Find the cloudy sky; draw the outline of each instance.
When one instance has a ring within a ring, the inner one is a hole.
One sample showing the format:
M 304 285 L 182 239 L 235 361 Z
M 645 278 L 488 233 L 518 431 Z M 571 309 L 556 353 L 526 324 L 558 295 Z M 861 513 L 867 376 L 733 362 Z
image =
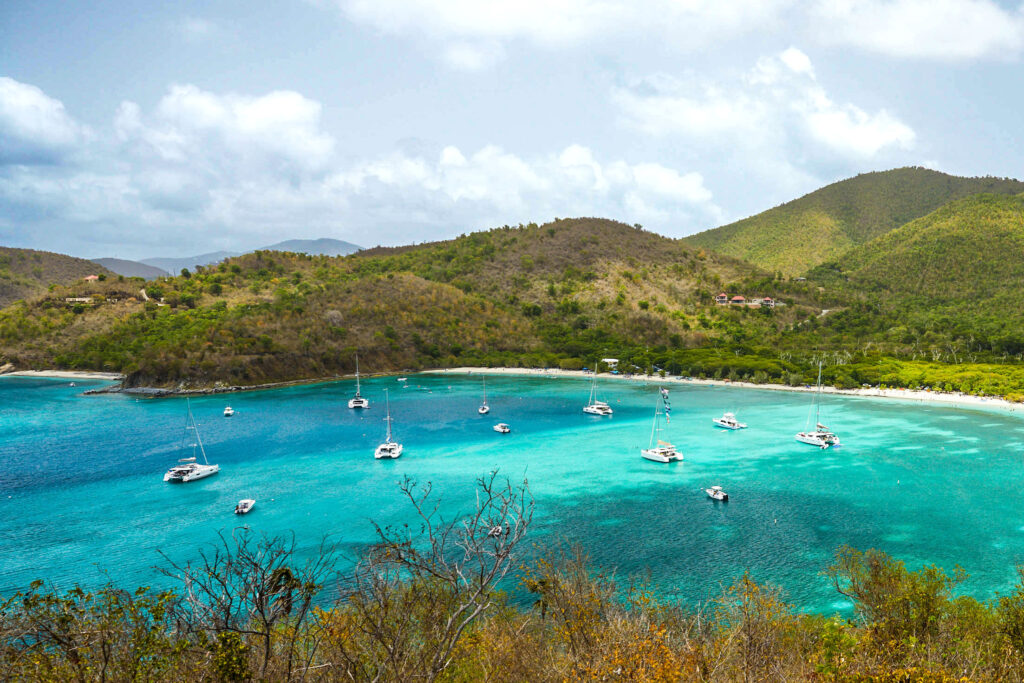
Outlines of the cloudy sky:
M 217 249 L 246 250 L 288 238 L 334 237 L 366 246 L 418 242 L 506 224 L 582 215 L 608 216 L 678 237 L 744 217 L 856 173 L 917 164 L 960 175 L 1022 176 L 1024 6 L 992 0 L 216 0 L 155 3 L 144 0 L 8 0 L 0 4 L 0 244 L 99 257 L 184 256 Z

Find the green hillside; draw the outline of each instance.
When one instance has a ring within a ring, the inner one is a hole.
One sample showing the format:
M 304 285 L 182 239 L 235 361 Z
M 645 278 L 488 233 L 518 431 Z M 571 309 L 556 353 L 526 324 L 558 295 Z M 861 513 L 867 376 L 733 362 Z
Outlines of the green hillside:
M 596 356 L 618 355 L 644 367 L 666 362 L 670 350 L 695 350 L 739 336 L 765 339 L 812 311 L 794 294 L 791 306 L 772 315 L 714 307 L 713 295 L 724 288 L 752 295 L 774 295 L 777 282 L 755 267 L 623 224 L 599 219 L 574 219 L 474 233 L 454 240 L 397 249 L 376 249 L 341 257 L 258 251 L 189 274 L 148 283 L 124 278 L 57 288 L 38 298 L 0 311 L 0 356 L 20 366 L 59 367 L 124 371 L 138 384 L 252 384 L 275 380 L 320 377 L 351 372 L 356 348 L 367 372 L 471 364 L 581 367 Z M 90 298 L 87 304 L 68 304 L 66 298 Z M 139 290 L 144 286 L 151 301 L 145 302 Z
M 46 291 L 49 285 L 56 283 L 65 284 L 73 282 L 89 275 L 112 275 L 111 271 L 91 261 L 50 252 L 4 247 L 0 247 L 0 308 L 17 300 L 34 296 Z
M 888 171 L 868 173 L 832 184 L 795 200 L 743 220 L 685 238 L 688 243 L 748 261 L 770 271 L 779 271 L 790 276 L 801 274 L 817 265 L 836 258 L 855 246 L 867 242 L 926 214 L 951 201 L 970 195 L 986 192 L 1006 195 L 1024 192 L 1024 183 L 1013 179 L 957 177 L 922 168 L 903 168 Z
M 823 277 L 829 270 L 847 280 L 848 287 L 860 290 L 885 292 L 902 300 L 910 299 L 934 305 L 955 304 L 991 305 L 1008 304 L 1019 298 L 1019 285 L 1024 279 L 1024 196 L 983 194 L 956 201 L 848 252 L 838 261 L 825 266 L 812 273 Z M 1007 315 L 1015 315 L 1018 306 L 1007 306 Z

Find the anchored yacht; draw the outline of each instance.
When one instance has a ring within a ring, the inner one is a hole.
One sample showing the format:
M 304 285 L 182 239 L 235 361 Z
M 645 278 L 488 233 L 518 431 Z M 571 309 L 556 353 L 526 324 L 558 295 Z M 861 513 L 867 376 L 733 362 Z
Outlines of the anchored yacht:
M 178 464 L 171 467 L 165 474 L 163 478 L 164 482 L 171 482 L 186 483 L 207 477 L 219 472 L 219 465 L 209 463 L 190 408 L 190 404 L 187 398 L 187 418 L 185 432 L 186 436 L 191 434 L 194 438 L 191 444 L 192 450 L 192 455 L 178 460 Z M 198 455 L 202 456 L 203 463 L 198 462 Z
M 388 391 L 385 389 L 387 412 L 385 419 L 387 425 L 386 432 L 385 441 L 376 447 L 374 457 L 377 459 L 396 459 L 401 456 L 403 449 L 403 444 L 394 441 L 392 434 L 392 419 L 390 415 L 390 409 Z

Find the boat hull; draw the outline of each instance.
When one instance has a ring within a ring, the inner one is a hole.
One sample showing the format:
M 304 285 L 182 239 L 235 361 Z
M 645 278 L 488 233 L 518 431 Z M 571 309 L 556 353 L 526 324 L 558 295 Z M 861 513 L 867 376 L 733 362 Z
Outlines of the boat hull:
M 404 448 L 402 444 L 394 443 L 389 443 L 381 444 L 375 451 L 375 459 L 396 459 L 402 455 Z
M 353 398 L 348 401 L 348 407 L 351 409 L 364 409 L 369 407 L 369 403 L 367 399 L 363 398 Z
M 172 471 L 165 473 L 164 478 L 164 482 L 177 483 L 187 483 L 211 476 L 219 472 L 219 465 L 211 465 L 207 466 L 201 466 L 188 472 L 180 472 L 176 473 Z
M 806 444 L 815 446 L 823 449 L 832 446 L 840 446 L 839 438 L 833 435 L 830 437 L 817 434 L 818 433 L 798 433 L 795 438 L 799 442 Z
M 641 449 L 641 456 L 646 459 L 651 461 L 663 463 L 683 461 L 683 455 L 674 450 L 670 450 L 662 448 L 654 448 L 652 449 Z
M 714 491 L 710 489 L 705 489 L 706 494 L 713 500 L 724 502 L 728 502 L 729 498 L 728 494 L 722 491 Z
M 612 409 L 608 408 L 603 408 L 599 406 L 592 405 L 588 405 L 583 408 L 583 412 L 589 414 L 600 416 L 609 416 L 613 414 Z
M 747 425 L 743 423 L 731 423 L 723 421 L 719 418 L 714 418 L 713 421 L 714 425 L 721 428 L 731 430 L 736 430 L 743 429 L 747 427 Z
M 488 406 L 482 406 L 478 408 L 478 413 L 481 415 L 485 415 L 489 413 L 490 409 Z

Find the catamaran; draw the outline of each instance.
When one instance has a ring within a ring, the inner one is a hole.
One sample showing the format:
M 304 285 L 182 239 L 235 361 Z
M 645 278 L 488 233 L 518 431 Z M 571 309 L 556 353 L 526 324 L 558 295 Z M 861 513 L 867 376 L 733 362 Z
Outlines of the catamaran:
M 369 407 L 369 401 L 360 395 L 360 380 L 358 360 L 358 353 L 355 357 L 356 369 L 355 375 L 356 379 L 356 393 L 354 397 L 348 401 L 348 407 L 351 409 L 364 409 Z
M 797 441 L 825 449 L 831 446 L 840 446 L 840 438 L 825 425 L 820 422 L 820 402 L 822 390 L 822 366 L 819 361 L 819 369 L 817 385 L 817 389 L 812 400 L 812 407 L 814 414 L 815 429 L 806 429 L 795 436 Z M 810 422 L 810 410 L 807 421 Z
M 489 412 L 490 408 L 487 402 L 486 387 L 486 377 L 483 377 L 483 400 L 482 404 L 478 407 L 478 413 L 481 415 L 485 415 Z
M 583 412 L 590 414 L 602 416 L 613 414 L 613 410 L 607 402 L 598 399 L 597 388 L 597 368 L 595 367 L 593 374 L 591 389 L 588 404 L 583 408 Z
M 661 387 L 656 406 L 649 446 L 645 449 L 641 449 L 641 454 L 643 458 L 657 462 L 665 463 L 683 460 L 683 455 L 677 451 L 674 445 L 659 438 L 662 430 L 661 420 L 664 415 L 666 420 L 671 409 L 668 399 L 668 390 Z
M 388 392 L 385 388 L 386 405 L 387 407 L 385 421 L 387 425 L 385 441 L 378 446 L 375 451 L 375 459 L 395 459 L 401 456 L 403 449 L 403 445 L 393 440 L 392 431 L 392 419 L 390 415 L 390 409 Z
M 165 474 L 163 480 L 167 482 L 174 482 L 185 483 L 207 477 L 219 472 L 219 465 L 209 463 L 190 408 L 190 404 L 187 398 L 187 418 L 185 432 L 186 436 L 191 432 L 194 439 L 191 445 L 192 449 L 192 455 L 178 460 L 178 464 L 171 467 Z M 201 464 L 197 462 L 197 453 L 201 455 L 204 462 Z

